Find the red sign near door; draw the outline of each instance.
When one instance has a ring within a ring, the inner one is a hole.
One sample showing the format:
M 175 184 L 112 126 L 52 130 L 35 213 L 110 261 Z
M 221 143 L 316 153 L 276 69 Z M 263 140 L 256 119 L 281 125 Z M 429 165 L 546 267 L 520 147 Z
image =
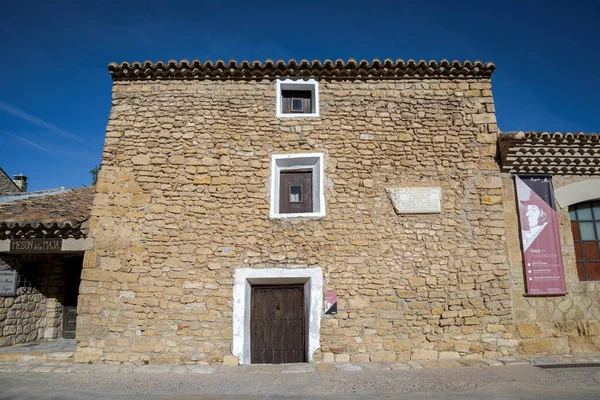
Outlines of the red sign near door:
M 566 286 L 557 214 L 554 208 L 554 198 L 551 177 L 538 176 L 519 177 L 515 177 L 517 196 L 519 204 L 519 212 L 526 283 L 526 292 L 531 295 L 562 295 L 566 293 Z
M 324 292 L 324 308 L 325 314 L 337 314 L 337 297 L 336 292 L 332 291 L 328 291 L 330 292 Z

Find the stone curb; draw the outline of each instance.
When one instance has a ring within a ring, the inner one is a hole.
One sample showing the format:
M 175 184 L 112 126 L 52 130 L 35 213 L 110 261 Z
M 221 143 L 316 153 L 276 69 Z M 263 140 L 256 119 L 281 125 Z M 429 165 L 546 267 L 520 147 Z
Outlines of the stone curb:
M 445 368 L 482 367 L 512 365 L 532 365 L 536 366 L 587 363 L 600 363 L 600 354 L 566 354 L 529 357 L 507 357 L 496 359 L 464 359 L 442 360 L 414 360 L 403 362 L 373 363 L 343 363 L 321 364 L 296 364 L 229 366 L 192 365 L 145 365 L 141 366 L 108 364 L 82 364 L 65 361 L 52 363 L 39 360 L 35 362 L 6 362 L 0 363 L 0 372 L 15 373 L 143 373 L 164 374 L 168 373 L 179 374 L 264 374 L 291 373 L 340 372 L 373 371 L 387 371 L 412 370 L 426 368 Z M 600 384 L 600 373 L 595 377 Z

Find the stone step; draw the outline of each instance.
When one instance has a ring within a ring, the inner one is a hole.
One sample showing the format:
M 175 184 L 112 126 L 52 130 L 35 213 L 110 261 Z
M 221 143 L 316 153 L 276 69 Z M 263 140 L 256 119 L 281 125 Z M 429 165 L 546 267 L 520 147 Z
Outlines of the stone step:
M 56 363 L 72 363 L 73 359 L 74 351 L 52 352 L 53 353 L 41 352 L 28 352 L 24 351 L 22 352 L 10 352 L 0 353 L 0 362 L 33 362 Z

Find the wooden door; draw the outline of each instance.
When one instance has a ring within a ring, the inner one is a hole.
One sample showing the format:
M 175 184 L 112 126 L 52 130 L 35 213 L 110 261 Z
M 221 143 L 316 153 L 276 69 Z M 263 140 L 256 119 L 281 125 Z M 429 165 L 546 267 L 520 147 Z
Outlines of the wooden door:
M 308 213 L 313 212 L 312 185 L 312 171 L 282 171 L 280 174 L 280 213 Z
M 255 364 L 264 363 L 297 363 L 306 361 L 305 346 L 304 306 L 303 285 L 296 285 L 274 286 L 253 286 L 251 296 L 251 363 Z
M 74 339 L 76 332 L 77 307 L 78 306 L 63 306 L 63 338 L 68 339 Z
M 67 263 L 65 281 L 65 291 L 63 305 L 63 338 L 74 339 L 76 332 L 77 307 L 77 303 L 79 292 L 79 288 L 81 280 L 81 274 L 83 259 L 83 257 L 72 257 Z

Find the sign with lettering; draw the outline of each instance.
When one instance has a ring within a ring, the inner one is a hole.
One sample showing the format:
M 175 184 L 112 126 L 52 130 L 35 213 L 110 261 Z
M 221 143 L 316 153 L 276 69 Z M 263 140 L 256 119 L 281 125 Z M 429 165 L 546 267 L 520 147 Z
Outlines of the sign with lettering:
M 48 252 L 61 251 L 62 245 L 62 239 L 33 238 L 29 239 L 16 239 L 10 241 L 10 252 L 31 253 L 41 253 Z
M 566 291 L 566 284 L 560 240 L 560 235 L 551 176 L 516 176 L 515 180 L 519 210 L 523 254 L 526 282 L 526 290 L 529 295 L 564 295 Z
M 17 272 L 13 270 L 2 270 L 0 273 L 0 296 L 16 296 L 17 280 Z
M 404 188 L 393 188 L 387 189 L 388 195 L 395 209 L 398 214 L 416 214 L 439 213 L 441 212 L 441 188 L 433 187 L 418 187 L 410 188 L 406 187 Z

